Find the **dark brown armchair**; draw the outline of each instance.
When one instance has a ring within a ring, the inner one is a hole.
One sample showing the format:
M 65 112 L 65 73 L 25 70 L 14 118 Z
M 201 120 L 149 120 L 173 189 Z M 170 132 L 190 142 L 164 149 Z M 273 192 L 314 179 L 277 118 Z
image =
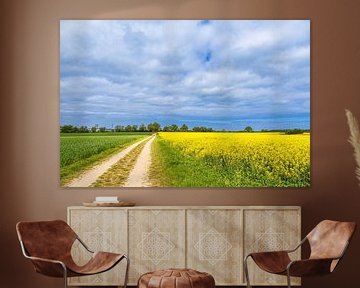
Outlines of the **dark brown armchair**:
M 120 254 L 105 252 L 93 252 L 86 246 L 66 222 L 59 220 L 53 221 L 29 222 L 21 222 L 17 223 L 16 228 L 22 251 L 25 257 L 30 259 L 36 271 L 46 276 L 64 278 L 64 284 L 67 288 L 67 277 L 74 277 L 91 275 L 101 273 L 109 270 L 119 263 L 122 259 L 126 259 L 127 262 L 124 286 L 126 288 L 128 276 L 129 260 L 125 254 Z M 71 255 L 71 249 L 73 244 L 77 239 L 92 256 L 90 260 L 83 266 L 78 266 L 74 261 Z
M 288 287 L 291 288 L 290 276 L 299 277 L 329 274 L 333 271 L 343 256 L 348 246 L 356 227 L 356 223 L 352 222 L 340 222 L 328 220 L 324 220 L 317 225 L 301 242 L 295 249 L 284 251 L 278 251 L 251 253 L 244 258 L 244 269 L 247 287 L 251 287 L 249 280 L 247 261 L 250 256 L 258 266 L 263 270 L 270 273 L 287 276 Z M 307 241 L 309 243 L 311 251 L 309 259 L 305 259 L 292 261 L 288 254 L 295 251 Z

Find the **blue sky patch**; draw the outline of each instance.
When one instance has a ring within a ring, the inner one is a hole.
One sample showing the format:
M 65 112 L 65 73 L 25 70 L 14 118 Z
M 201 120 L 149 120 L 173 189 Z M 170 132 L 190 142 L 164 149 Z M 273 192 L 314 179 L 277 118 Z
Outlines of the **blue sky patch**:
M 209 25 L 210 24 L 210 20 L 200 20 L 200 25 Z
M 204 58 L 205 62 L 210 62 L 212 57 L 212 53 L 209 49 L 208 51 L 206 51 Z

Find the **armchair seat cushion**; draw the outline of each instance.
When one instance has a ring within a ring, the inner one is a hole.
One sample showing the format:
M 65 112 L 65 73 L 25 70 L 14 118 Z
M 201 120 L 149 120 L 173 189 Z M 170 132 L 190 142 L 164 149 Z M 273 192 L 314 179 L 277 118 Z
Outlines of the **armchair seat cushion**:
M 112 253 L 108 252 L 95 252 L 92 257 L 85 265 L 81 266 L 76 265 L 73 261 L 65 263 L 69 270 L 68 277 L 71 277 L 83 275 L 90 275 L 99 273 L 104 272 L 110 269 L 115 266 L 118 262 L 122 260 L 124 256 L 123 254 Z
M 288 265 L 291 261 L 287 252 L 285 251 L 277 251 L 273 252 L 265 252 L 251 253 L 250 255 L 257 265 L 262 269 L 270 273 L 279 274 L 286 274 L 286 270 Z

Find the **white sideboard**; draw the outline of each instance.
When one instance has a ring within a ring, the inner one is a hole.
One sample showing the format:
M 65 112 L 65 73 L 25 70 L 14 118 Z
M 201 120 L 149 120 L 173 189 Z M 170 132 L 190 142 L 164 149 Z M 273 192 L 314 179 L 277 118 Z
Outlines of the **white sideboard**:
M 210 273 L 214 276 L 217 285 L 244 286 L 243 259 L 246 254 L 251 252 L 294 248 L 301 241 L 301 208 L 297 206 L 158 206 L 142 206 L 121 208 L 109 207 L 89 208 L 80 206 L 68 207 L 68 223 L 88 246 L 93 250 L 109 251 L 128 254 L 130 258 L 130 263 L 129 285 L 136 285 L 140 275 L 146 272 L 167 268 L 182 268 L 186 267 Z M 70 278 L 69 285 L 122 285 L 125 268 L 124 262 L 106 273 L 91 276 Z M 269 274 L 262 271 L 249 261 L 250 280 L 253 285 L 286 285 L 286 277 Z M 90 255 L 76 243 L 72 251 L 73 257 L 79 263 L 85 263 Z M 296 285 L 300 285 L 300 280 L 295 278 L 292 282 Z M 300 259 L 300 249 L 293 256 Z

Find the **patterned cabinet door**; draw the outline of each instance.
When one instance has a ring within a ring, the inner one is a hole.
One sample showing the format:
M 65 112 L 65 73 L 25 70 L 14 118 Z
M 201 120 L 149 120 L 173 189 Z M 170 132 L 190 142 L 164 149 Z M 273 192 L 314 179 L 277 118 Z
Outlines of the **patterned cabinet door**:
M 244 210 L 244 251 L 245 255 L 252 252 L 283 250 L 295 248 L 301 242 L 300 219 L 300 209 L 275 209 L 277 210 L 268 209 L 250 210 Z M 256 266 L 252 259 L 248 259 L 250 281 L 252 285 L 287 285 L 286 276 L 280 276 L 264 272 Z M 291 256 L 294 259 L 300 259 L 301 255 L 300 249 Z M 301 284 L 299 278 L 292 278 L 292 284 L 297 285 Z
M 242 228 L 242 210 L 219 210 L 221 209 L 211 210 L 208 209 L 204 210 L 187 210 L 187 267 L 197 270 L 207 272 L 213 275 L 217 285 L 238 285 L 242 283 L 242 265 L 243 261 L 242 244 L 243 235 Z
M 130 284 L 136 285 L 138 279 L 141 274 L 151 271 L 168 268 L 185 268 L 185 210 L 147 209 L 135 210 L 129 210 L 129 254 L 131 261 L 129 280 Z
M 70 209 L 68 216 L 69 224 L 89 248 L 94 251 L 102 251 L 120 253 L 127 253 L 127 215 L 125 209 Z M 107 272 L 91 276 L 69 278 L 69 285 L 94 285 L 98 286 L 107 285 L 122 285 L 124 280 L 126 261 L 122 261 L 116 266 Z M 76 263 L 85 264 L 89 258 L 89 253 L 76 241 L 71 252 Z

